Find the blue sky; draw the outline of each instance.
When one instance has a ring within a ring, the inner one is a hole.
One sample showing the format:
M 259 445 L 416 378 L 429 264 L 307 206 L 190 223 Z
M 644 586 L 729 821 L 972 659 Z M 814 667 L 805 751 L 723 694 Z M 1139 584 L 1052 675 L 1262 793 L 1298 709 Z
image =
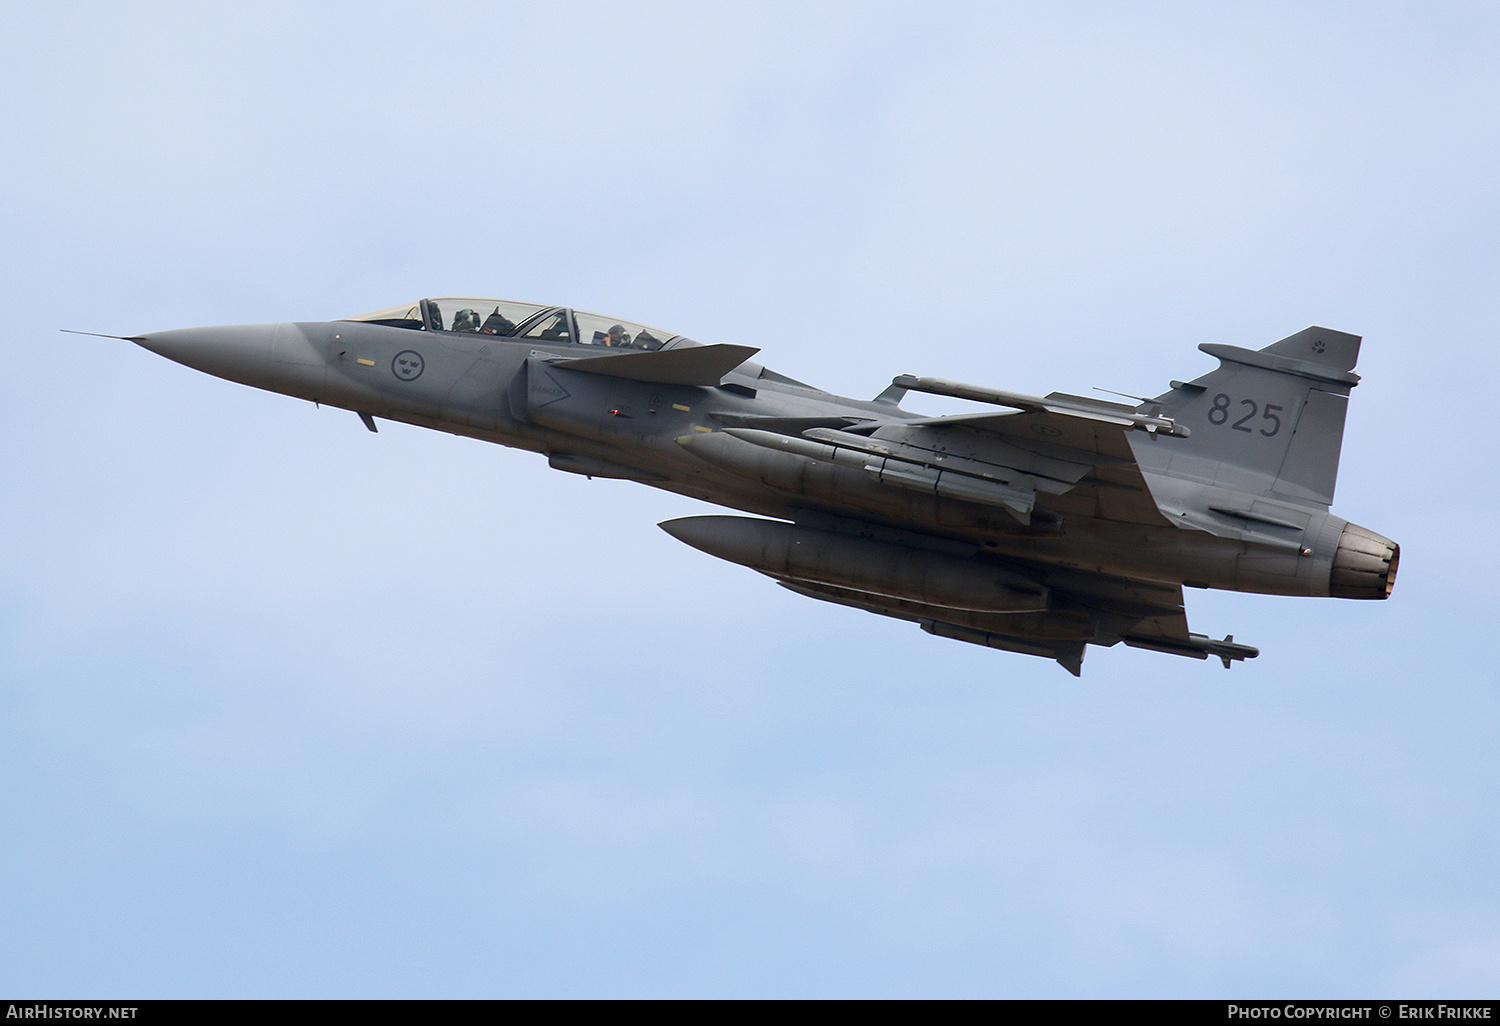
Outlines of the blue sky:
M 12 53 L 0 70 L 0 239 L 12 387 L 0 420 L 0 992 L 47 996 L 1493 996 L 1500 984 L 1497 698 L 1494 408 L 1500 15 L 1491 4 L 431 4 L 164 4 L 50 5 L 6 12 Z M 1190 593 L 1193 628 L 1258 644 L 1264 655 L 1233 670 L 1139 651 L 1091 649 L 1080 682 L 1049 662 L 932 639 L 910 626 L 808 601 L 673 541 L 654 524 L 711 508 L 633 485 L 555 474 L 538 457 L 394 424 L 371 436 L 353 416 L 204 377 L 124 343 L 59 334 L 57 328 L 126 333 L 205 324 L 327 319 L 445 292 L 563 303 L 762 349 L 770 367 L 848 395 L 872 395 L 902 371 L 1030 390 L 1155 392 L 1212 368 L 1198 342 L 1260 346 L 1314 323 L 1365 335 L 1334 510 L 1403 544 L 1401 579 L 1386 604 Z

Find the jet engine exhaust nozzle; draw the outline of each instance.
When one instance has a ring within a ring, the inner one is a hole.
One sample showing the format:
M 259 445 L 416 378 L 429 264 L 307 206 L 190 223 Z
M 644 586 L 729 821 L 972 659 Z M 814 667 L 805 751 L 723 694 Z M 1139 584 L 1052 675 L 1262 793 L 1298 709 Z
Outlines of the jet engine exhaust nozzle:
M 1398 543 L 1350 522 L 1343 529 L 1334 558 L 1331 572 L 1329 594 L 1333 597 L 1361 599 L 1385 599 L 1391 595 L 1398 568 L 1400 551 Z

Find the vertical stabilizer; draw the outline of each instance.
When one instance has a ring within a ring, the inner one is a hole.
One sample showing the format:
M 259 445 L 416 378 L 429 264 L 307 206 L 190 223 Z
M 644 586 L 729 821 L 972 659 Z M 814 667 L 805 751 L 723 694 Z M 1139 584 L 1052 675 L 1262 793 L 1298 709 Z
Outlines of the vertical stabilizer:
M 1169 473 L 1244 492 L 1266 495 L 1327 509 L 1333 499 L 1349 392 L 1360 379 L 1353 371 L 1360 348 L 1361 337 L 1315 325 L 1257 351 L 1229 345 L 1203 344 L 1198 347 L 1221 361 L 1217 369 L 1190 382 L 1173 382 L 1172 390 L 1157 399 L 1163 413 L 1190 428 L 1191 438 L 1161 438 L 1159 456 L 1170 456 Z

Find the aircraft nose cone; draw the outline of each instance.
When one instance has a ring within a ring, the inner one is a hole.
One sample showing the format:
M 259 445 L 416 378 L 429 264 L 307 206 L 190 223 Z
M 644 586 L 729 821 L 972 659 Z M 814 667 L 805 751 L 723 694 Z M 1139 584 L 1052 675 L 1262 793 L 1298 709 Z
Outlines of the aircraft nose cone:
M 279 332 L 289 329 L 296 333 L 298 341 L 305 345 L 306 340 L 294 325 L 263 324 L 208 327 L 168 330 L 136 336 L 133 340 L 147 350 L 203 372 L 242 383 L 260 385 L 272 368 Z

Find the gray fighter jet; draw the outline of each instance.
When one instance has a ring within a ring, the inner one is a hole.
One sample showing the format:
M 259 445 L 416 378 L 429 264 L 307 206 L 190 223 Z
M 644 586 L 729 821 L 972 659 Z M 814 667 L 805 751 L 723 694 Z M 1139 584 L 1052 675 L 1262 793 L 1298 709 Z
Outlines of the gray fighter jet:
M 555 469 L 588 476 L 633 480 L 759 516 L 698 516 L 664 522 L 665 531 L 695 548 L 758 571 L 798 594 L 916 623 L 933 635 L 1048 658 L 1079 675 L 1086 645 L 1125 645 L 1229 664 L 1259 654 L 1252 646 L 1189 631 L 1182 587 L 1381 600 L 1390 595 L 1400 556 L 1396 543 L 1329 513 L 1360 337 L 1313 326 L 1257 351 L 1224 344 L 1200 345 L 1220 366 L 1137 405 L 1053 392 L 1043 397 L 905 374 L 870 401 L 840 397 L 764 368 L 748 346 L 701 344 L 668 331 L 566 308 L 480 298 L 433 298 L 330 322 L 226 326 L 157 332 L 129 338 L 150 351 L 219 377 L 355 412 L 372 432 L 384 418 L 543 453 Z M 979 412 L 932 418 L 900 407 L 908 391 L 974 400 Z

